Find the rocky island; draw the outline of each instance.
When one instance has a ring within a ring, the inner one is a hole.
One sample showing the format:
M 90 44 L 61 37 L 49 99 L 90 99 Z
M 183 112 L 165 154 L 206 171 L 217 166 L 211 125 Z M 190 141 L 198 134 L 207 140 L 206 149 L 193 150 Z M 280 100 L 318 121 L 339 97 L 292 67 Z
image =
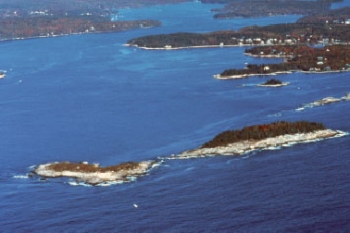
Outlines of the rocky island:
M 258 84 L 258 86 L 265 87 L 278 87 L 285 86 L 289 84 L 288 82 L 283 82 L 279 80 L 275 79 L 269 79 L 269 80 L 262 84 Z
M 340 137 L 346 135 L 345 132 L 327 129 L 322 124 L 311 122 L 301 121 L 299 122 L 277 122 L 265 125 L 257 125 L 245 127 L 241 130 L 234 130 L 226 131 L 217 135 L 211 140 L 204 144 L 198 149 L 186 151 L 175 156 L 172 158 L 183 159 L 205 157 L 219 155 L 240 155 L 255 151 L 273 148 L 286 147 L 298 143 L 304 143 L 335 137 Z
M 144 161 L 142 162 L 133 162 L 123 163 L 118 165 L 105 167 L 100 167 L 99 164 L 88 164 L 87 162 L 77 163 L 63 162 L 59 162 L 44 164 L 38 166 L 34 168 L 33 173 L 34 173 L 42 177 L 49 178 L 66 177 L 75 179 L 79 182 L 81 182 L 92 185 L 97 185 L 106 183 L 111 182 L 124 182 L 132 180 L 132 179 L 146 174 L 156 163 L 155 161 Z

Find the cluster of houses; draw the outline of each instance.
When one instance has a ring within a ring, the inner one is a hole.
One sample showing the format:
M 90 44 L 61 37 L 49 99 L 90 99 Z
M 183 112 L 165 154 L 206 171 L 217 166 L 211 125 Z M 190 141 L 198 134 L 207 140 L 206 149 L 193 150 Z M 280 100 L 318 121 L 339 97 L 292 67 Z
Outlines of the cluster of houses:
M 261 37 L 253 38 L 247 37 L 237 38 L 233 37 L 232 39 L 239 45 L 263 45 L 294 45 L 302 43 L 315 44 L 321 44 L 325 45 L 334 44 L 348 44 L 338 39 L 330 38 L 325 38 L 322 36 L 305 35 L 301 35 L 297 38 L 295 38 L 289 35 L 286 35 L 285 38 L 259 38 Z

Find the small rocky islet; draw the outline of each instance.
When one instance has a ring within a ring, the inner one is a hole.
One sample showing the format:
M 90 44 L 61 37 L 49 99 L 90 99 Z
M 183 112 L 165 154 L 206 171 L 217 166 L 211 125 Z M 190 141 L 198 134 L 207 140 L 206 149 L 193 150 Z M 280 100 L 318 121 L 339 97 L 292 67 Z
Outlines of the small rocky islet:
M 33 173 L 42 177 L 47 178 L 67 177 L 72 178 L 77 180 L 75 181 L 81 182 L 92 185 L 97 185 L 110 182 L 127 182 L 133 180 L 133 178 L 146 174 L 152 167 L 157 162 L 153 161 L 144 161 L 140 162 L 132 162 L 122 163 L 118 165 L 102 167 L 98 164 L 90 164 L 87 162 L 71 163 L 73 162 L 56 162 L 52 163 L 42 164 L 34 168 Z
M 279 80 L 275 79 L 270 79 L 268 80 L 262 84 L 258 84 L 258 86 L 263 87 L 280 87 L 285 86 L 289 84 L 288 82 L 283 82 Z

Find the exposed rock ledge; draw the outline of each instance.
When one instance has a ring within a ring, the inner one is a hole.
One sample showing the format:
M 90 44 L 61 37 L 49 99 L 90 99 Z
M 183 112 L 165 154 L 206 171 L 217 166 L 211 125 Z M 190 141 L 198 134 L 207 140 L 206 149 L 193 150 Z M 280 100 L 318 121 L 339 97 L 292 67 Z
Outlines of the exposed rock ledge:
M 306 108 L 311 108 L 316 106 L 320 106 L 337 102 L 344 101 L 349 101 L 350 99 L 350 93 L 348 93 L 348 94 L 344 96 L 339 98 L 331 97 L 327 97 L 320 100 L 315 101 L 311 103 L 303 105 L 303 106 L 295 110 L 300 111 L 301 111 L 305 109 Z
M 144 161 L 142 162 L 133 162 L 125 163 L 114 166 L 105 167 L 101 167 L 97 164 L 88 164 L 87 162 L 77 163 L 63 162 L 59 162 L 44 164 L 40 165 L 35 168 L 33 172 L 38 175 L 44 177 L 53 178 L 60 177 L 64 177 L 75 178 L 77 181 L 86 183 L 92 185 L 96 185 L 109 182 L 123 182 L 132 180 L 132 179 L 145 174 L 156 164 L 156 161 Z
M 268 138 L 261 140 L 246 140 L 229 144 L 225 146 L 220 146 L 212 148 L 200 148 L 198 149 L 185 151 L 178 155 L 171 157 L 174 159 L 185 159 L 202 157 L 206 157 L 218 155 L 240 155 L 251 152 L 256 150 L 260 150 L 279 147 L 283 146 L 286 147 L 296 143 L 304 143 L 309 142 L 335 137 L 340 137 L 346 135 L 345 132 L 326 129 L 307 133 L 289 134 Z

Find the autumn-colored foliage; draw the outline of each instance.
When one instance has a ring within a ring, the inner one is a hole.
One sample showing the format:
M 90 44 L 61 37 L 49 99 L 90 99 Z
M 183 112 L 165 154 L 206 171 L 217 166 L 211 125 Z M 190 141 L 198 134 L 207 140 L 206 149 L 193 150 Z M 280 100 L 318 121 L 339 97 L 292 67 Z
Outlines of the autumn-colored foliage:
M 90 172 L 88 173 L 95 172 L 112 172 L 112 171 L 116 172 L 122 170 L 132 170 L 138 167 L 140 163 L 134 162 L 128 162 L 113 166 L 101 167 L 97 165 L 84 163 L 75 163 L 65 162 L 62 162 L 58 163 L 49 164 L 48 169 L 58 172 L 66 171 L 81 172 Z
M 87 16 L 71 17 L 56 17 L 42 16 L 44 17 L 22 18 L 9 18 L 0 20 L 0 39 L 5 40 L 5 39 L 26 38 L 45 36 L 51 36 L 64 35 L 78 33 L 87 33 L 110 32 L 129 30 L 137 28 L 158 26 L 161 24 L 159 21 L 151 20 L 120 21 L 112 22 L 102 17 Z

